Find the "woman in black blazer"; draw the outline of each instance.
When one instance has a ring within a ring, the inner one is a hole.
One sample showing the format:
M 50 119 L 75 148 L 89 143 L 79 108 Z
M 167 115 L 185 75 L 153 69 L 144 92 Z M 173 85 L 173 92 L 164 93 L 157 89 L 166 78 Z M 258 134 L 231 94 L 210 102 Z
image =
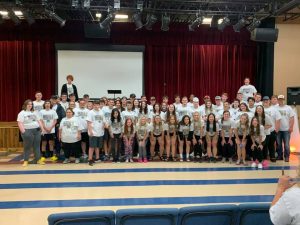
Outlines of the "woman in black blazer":
M 73 84 L 72 83 L 74 79 L 75 78 L 71 75 L 69 75 L 65 78 L 67 79 L 67 83 L 62 86 L 61 91 L 61 96 L 64 93 L 68 94 L 66 95 L 68 96 L 73 93 L 75 96 L 77 102 L 78 100 L 78 96 L 77 87 Z

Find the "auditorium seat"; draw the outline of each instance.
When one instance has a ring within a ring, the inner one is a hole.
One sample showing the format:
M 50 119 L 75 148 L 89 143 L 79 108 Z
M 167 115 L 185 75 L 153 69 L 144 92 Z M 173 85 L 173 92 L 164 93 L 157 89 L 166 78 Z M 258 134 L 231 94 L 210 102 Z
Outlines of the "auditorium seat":
M 64 213 L 56 214 L 52 214 L 48 217 L 48 221 L 49 225 L 114 225 L 115 223 L 115 215 L 114 211 L 107 210 L 104 210 L 100 211 L 94 211 L 80 212 Z
M 239 220 L 238 224 L 241 225 L 273 225 L 273 224 L 270 219 L 269 212 L 270 204 L 266 203 L 251 203 L 247 204 L 240 204 L 239 207 Z
M 238 214 L 238 209 L 239 209 L 237 205 L 230 204 L 226 205 L 216 205 L 200 206 L 188 207 L 184 207 L 179 210 L 178 223 L 178 225 L 235 225 L 237 216 Z
M 174 208 L 157 208 L 153 209 L 122 209 L 117 211 L 116 214 L 116 224 L 119 225 L 176 225 L 177 223 L 178 209 Z

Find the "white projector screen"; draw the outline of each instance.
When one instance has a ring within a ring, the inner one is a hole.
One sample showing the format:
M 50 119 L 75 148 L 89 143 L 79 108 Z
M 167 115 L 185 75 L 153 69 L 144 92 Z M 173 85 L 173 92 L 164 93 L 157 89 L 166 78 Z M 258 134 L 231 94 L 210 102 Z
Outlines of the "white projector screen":
M 90 98 L 99 98 L 104 96 L 109 97 L 115 96 L 107 93 L 107 90 L 121 90 L 122 94 L 115 97 L 128 96 L 133 92 L 138 97 L 143 94 L 143 51 L 117 51 L 114 49 L 113 51 L 83 50 L 67 50 L 57 49 L 57 94 L 60 94 L 62 85 L 66 83 L 66 76 L 71 73 L 74 77 L 73 83 L 77 86 L 79 99 L 85 94 L 89 94 Z

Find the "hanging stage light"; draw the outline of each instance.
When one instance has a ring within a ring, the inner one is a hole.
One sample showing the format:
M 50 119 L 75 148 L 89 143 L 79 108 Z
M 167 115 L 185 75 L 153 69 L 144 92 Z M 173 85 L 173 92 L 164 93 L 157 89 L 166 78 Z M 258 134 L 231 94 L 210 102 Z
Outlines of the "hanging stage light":
M 253 18 L 253 20 L 251 24 L 246 28 L 251 32 L 256 28 L 258 28 L 260 26 L 261 22 L 259 19 L 255 18 Z
M 196 17 L 196 19 L 187 27 L 189 27 L 189 31 L 193 31 L 198 27 L 200 26 L 198 25 L 201 25 L 203 21 L 203 17 L 201 15 L 200 17 Z
M 166 15 L 162 15 L 161 24 L 161 30 L 163 31 L 167 31 L 169 30 L 169 26 L 170 22 L 171 21 L 170 16 Z
M 139 13 L 135 13 L 132 17 L 133 20 L 135 24 L 136 28 L 136 30 L 141 29 L 143 26 L 143 24 L 141 20 L 141 14 Z
M 65 20 L 58 15 L 53 11 L 51 11 L 47 9 L 45 11 L 48 16 L 56 22 L 62 27 L 65 25 L 66 21 L 67 20 Z
M 228 17 L 224 17 L 221 22 L 222 23 L 218 24 L 218 30 L 223 31 L 226 27 L 230 25 L 230 19 Z
M 152 30 L 152 26 L 156 23 L 157 19 L 157 18 L 156 16 L 152 14 L 148 14 L 147 17 L 146 21 L 147 21 L 145 25 L 145 28 L 148 30 Z
M 111 24 L 114 19 L 114 14 L 112 13 L 108 13 L 107 17 L 99 24 L 101 29 L 105 29 L 107 30 L 109 29 Z
M 241 18 L 234 26 L 233 24 L 233 28 L 235 32 L 240 32 L 241 29 L 246 26 L 247 22 L 245 18 Z

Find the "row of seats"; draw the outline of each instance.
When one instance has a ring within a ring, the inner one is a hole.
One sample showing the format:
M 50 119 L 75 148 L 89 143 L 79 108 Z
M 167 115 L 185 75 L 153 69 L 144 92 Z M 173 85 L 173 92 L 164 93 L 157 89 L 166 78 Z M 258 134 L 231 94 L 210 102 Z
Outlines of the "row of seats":
M 74 213 L 51 214 L 48 218 L 49 225 L 272 225 L 269 215 L 270 204 L 263 203 L 259 204 L 254 203 L 252 204 L 245 204 L 235 205 L 231 204 L 185 207 L 179 209 L 175 208 L 127 209 L 120 209 L 115 212 L 110 210 L 94 211 Z

